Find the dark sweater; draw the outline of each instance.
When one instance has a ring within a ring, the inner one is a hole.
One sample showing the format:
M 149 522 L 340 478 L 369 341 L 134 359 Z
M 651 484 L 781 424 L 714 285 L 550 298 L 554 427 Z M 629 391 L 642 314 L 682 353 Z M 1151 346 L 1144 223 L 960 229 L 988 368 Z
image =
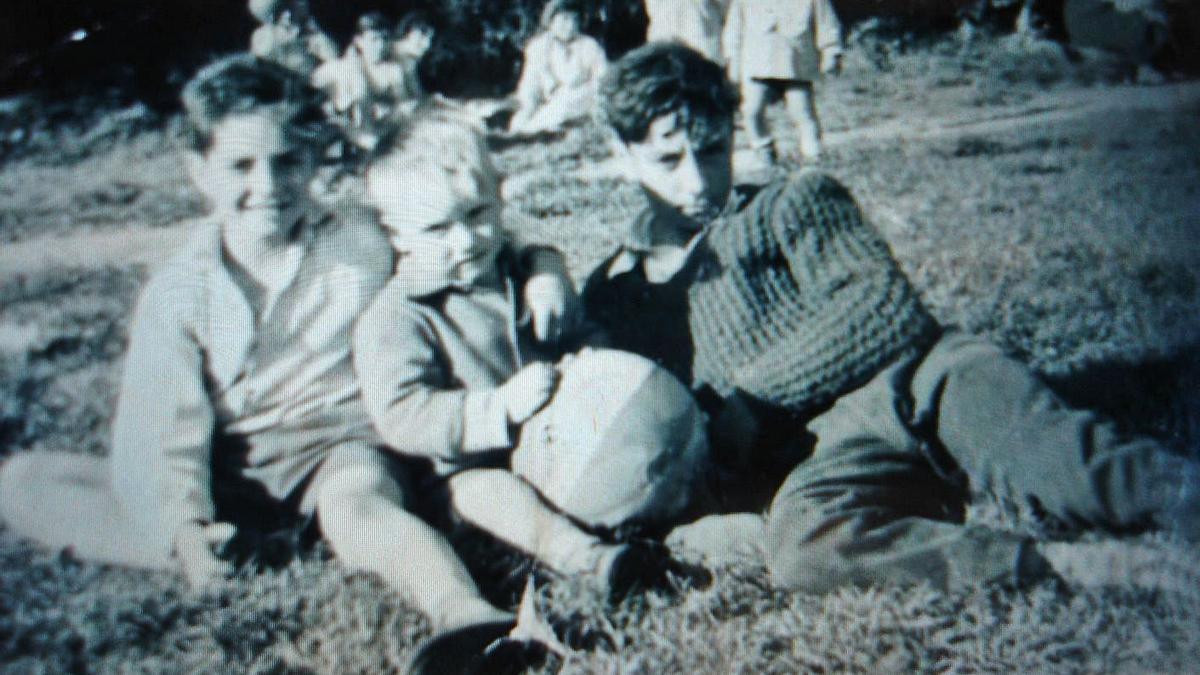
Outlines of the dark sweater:
M 766 186 L 743 205 L 715 221 L 684 267 L 665 284 L 651 284 L 645 277 L 637 250 L 624 246 L 592 272 L 582 292 L 587 313 L 609 336 L 612 346 L 640 353 L 655 360 L 701 392 L 713 391 L 719 399 L 740 392 L 759 403 L 802 417 L 860 385 L 899 356 L 926 348 L 939 335 L 938 327 L 895 262 L 885 241 L 865 219 L 848 191 L 832 177 L 814 172 L 803 172 Z M 639 263 L 628 266 L 631 254 Z

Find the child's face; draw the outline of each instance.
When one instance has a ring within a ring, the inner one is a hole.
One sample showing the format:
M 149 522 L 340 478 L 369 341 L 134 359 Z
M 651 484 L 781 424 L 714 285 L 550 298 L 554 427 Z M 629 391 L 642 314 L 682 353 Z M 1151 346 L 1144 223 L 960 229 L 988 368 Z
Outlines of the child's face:
M 432 32 L 420 29 L 413 29 L 403 36 L 396 46 L 397 51 L 402 54 L 411 55 L 419 58 L 427 52 L 432 44 L 433 36 Z
M 680 125 L 678 113 L 669 113 L 655 119 L 650 125 L 646 138 L 639 142 L 625 143 L 618 141 L 618 153 L 625 162 L 627 175 L 641 185 L 658 217 L 689 231 L 700 229 L 716 216 L 725 205 L 732 185 L 732 129 L 726 134 L 700 145 L 688 136 L 687 129 Z
M 417 171 L 385 165 L 371 168 L 367 176 L 367 196 L 379 212 L 382 223 L 389 232 L 393 247 L 402 257 L 406 274 L 416 274 L 426 281 L 436 280 L 441 284 L 465 287 L 494 277 L 497 256 L 502 246 L 501 207 L 497 186 L 497 178 L 490 169 L 466 166 L 452 170 L 436 168 L 431 171 Z
M 279 113 L 266 107 L 260 111 L 226 117 L 215 127 L 209 148 L 202 154 L 189 152 L 187 162 L 194 181 L 207 198 L 214 215 L 219 218 L 226 243 L 267 240 L 290 231 L 308 209 L 310 203 L 308 189 L 315 172 L 316 150 L 309 141 L 297 137 Z
M 371 29 L 359 33 L 355 40 L 356 45 L 366 59 L 372 63 L 381 61 L 385 58 L 388 48 L 388 35 L 382 31 Z
M 567 42 L 575 38 L 579 33 L 579 26 L 580 22 L 577 14 L 569 11 L 562 11 L 557 13 L 551 18 L 548 29 L 549 33 L 560 41 Z

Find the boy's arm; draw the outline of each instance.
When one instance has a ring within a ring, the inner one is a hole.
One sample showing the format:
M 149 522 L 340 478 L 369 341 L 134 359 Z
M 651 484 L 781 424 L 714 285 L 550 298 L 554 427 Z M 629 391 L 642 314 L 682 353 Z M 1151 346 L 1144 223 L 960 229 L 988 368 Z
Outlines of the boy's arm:
M 125 506 L 133 510 L 146 509 L 157 521 L 161 536 L 169 543 L 185 524 L 213 520 L 210 460 L 214 413 L 204 379 L 203 352 L 182 317 L 187 308 L 196 306 L 194 298 L 179 297 L 186 285 L 169 281 L 164 283 L 152 281 L 140 298 L 133 321 L 114 424 L 111 462 L 114 488 Z
M 446 369 L 432 329 L 408 302 L 385 290 L 359 320 L 354 333 L 353 357 L 365 404 L 377 431 L 386 444 L 402 452 L 444 460 L 455 460 L 465 455 L 512 447 L 507 409 L 497 388 L 467 390 L 458 385 Z
M 582 322 L 583 314 L 581 303 L 568 270 L 565 258 L 556 248 L 547 245 L 527 244 L 519 249 L 519 259 L 525 280 L 520 298 L 533 319 L 534 335 L 538 341 L 553 344 L 574 334 Z
M 526 107 L 535 105 L 542 100 L 541 76 L 548 68 L 543 41 L 540 35 L 535 35 L 527 44 L 524 52 L 522 69 L 517 87 L 514 95 L 519 104 Z

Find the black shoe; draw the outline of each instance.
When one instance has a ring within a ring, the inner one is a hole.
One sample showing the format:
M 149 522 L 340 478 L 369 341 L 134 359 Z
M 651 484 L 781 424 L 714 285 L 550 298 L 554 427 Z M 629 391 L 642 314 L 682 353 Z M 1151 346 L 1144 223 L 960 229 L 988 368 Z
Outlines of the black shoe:
M 674 593 L 683 585 L 705 587 L 712 582 L 712 574 L 702 567 L 682 562 L 674 558 L 667 547 L 659 542 L 648 540 L 635 540 L 624 545 L 624 549 L 614 560 L 608 574 L 608 600 L 614 604 L 634 593 L 654 591 Z
M 446 631 L 431 637 L 419 648 L 408 668 L 409 675 L 463 675 L 489 672 L 480 669 L 486 660 L 485 653 L 495 643 L 501 642 L 515 626 L 515 621 L 496 621 L 470 625 Z
M 485 649 L 481 659 L 472 672 L 478 675 L 517 675 L 532 669 L 539 669 L 544 667 L 554 658 L 549 648 L 540 642 L 529 640 L 519 640 L 508 638 L 502 638 Z

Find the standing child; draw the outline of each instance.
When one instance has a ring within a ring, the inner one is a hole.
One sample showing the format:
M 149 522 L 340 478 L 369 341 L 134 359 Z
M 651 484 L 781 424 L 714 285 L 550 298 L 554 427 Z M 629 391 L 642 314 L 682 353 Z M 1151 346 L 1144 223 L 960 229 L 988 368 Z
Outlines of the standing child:
M 532 486 L 507 469 L 520 426 L 549 401 L 557 386 L 558 372 L 534 343 L 517 290 L 523 287 L 529 271 L 507 244 L 500 216 L 499 179 L 478 132 L 457 113 L 429 107 L 418 112 L 399 134 L 383 140 L 367 170 L 367 193 L 389 234 L 398 259 L 395 275 L 358 322 L 354 338 L 354 358 L 367 407 L 383 440 L 403 453 L 433 461 L 428 490 L 448 491 L 454 514 L 532 556 L 557 573 L 596 575 L 614 595 L 627 591 L 630 585 L 665 584 L 668 559 L 658 546 L 608 543 L 547 506 Z
M 645 0 L 645 7 L 649 22 L 647 30 L 647 41 L 678 41 L 698 51 L 710 60 L 717 61 L 722 60 L 721 37 L 725 13 L 725 3 L 721 0 Z
M 1035 580 L 1050 572 L 1044 542 L 963 521 L 972 494 L 1001 494 L 1082 526 L 1115 530 L 1152 526 L 1200 539 L 1196 465 L 1148 437 L 1124 434 L 1094 412 L 1069 408 L 1024 365 L 980 338 L 939 326 L 847 190 L 830 176 L 808 171 L 770 183 L 756 192 L 731 189 L 731 142 L 735 94 L 718 65 L 677 44 L 652 44 L 629 53 L 614 65 L 602 88 L 603 113 L 613 131 L 615 151 L 649 203 L 624 245 L 594 270 L 583 293 L 589 316 L 608 330 L 614 345 L 654 358 L 694 385 L 712 420 L 710 435 L 718 461 L 758 490 L 758 500 L 729 507 L 762 508 L 774 493 L 765 527 L 766 562 L 777 585 L 817 592 L 848 584 L 925 582 L 946 587 Z
M 517 107 L 510 121 L 509 132 L 516 134 L 533 134 L 558 131 L 568 122 L 587 117 L 592 110 L 599 81 L 607 65 L 605 53 L 596 40 L 579 32 L 585 6 L 581 0 L 548 0 L 541 18 L 542 32 L 530 39 L 524 50 L 524 62 L 515 96 Z
M 830 0 L 733 0 L 726 15 L 722 44 L 730 79 L 740 87 L 743 122 L 752 147 L 764 161 L 773 162 L 776 156 L 774 142 L 766 127 L 764 115 L 768 93 L 773 90 L 781 92 L 799 137 L 799 153 L 805 160 L 816 160 L 821 152 L 821 133 L 814 100 L 814 82 L 824 73 L 834 73 L 840 68 L 841 46 L 841 28 Z

